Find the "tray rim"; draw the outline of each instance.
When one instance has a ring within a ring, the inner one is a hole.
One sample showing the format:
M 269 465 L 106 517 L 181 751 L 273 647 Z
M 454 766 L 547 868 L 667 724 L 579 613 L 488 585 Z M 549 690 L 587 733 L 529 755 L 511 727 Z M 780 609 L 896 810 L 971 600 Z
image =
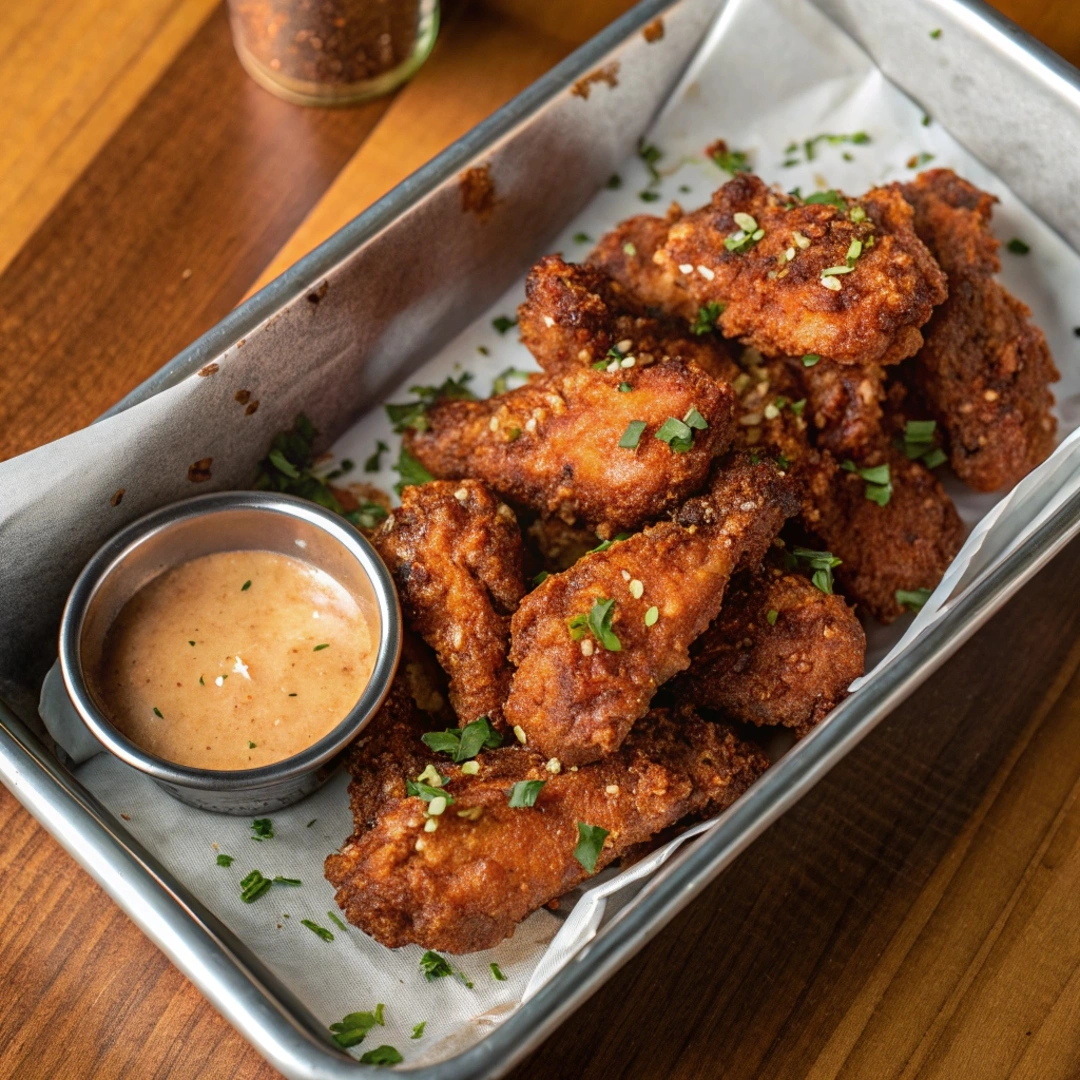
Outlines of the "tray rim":
M 801 743 L 800 752 L 779 762 L 696 843 L 684 849 L 646 885 L 639 897 L 526 1003 L 479 1042 L 445 1062 L 402 1070 L 422 1080 L 465 1080 L 502 1075 L 537 1045 L 858 743 L 901 701 L 957 650 L 1030 578 L 1080 532 L 1079 492 L 1064 503 L 1044 526 L 971 584 L 901 656 L 879 667 L 874 679 Z M 327 1080 L 372 1073 L 328 1042 L 322 1025 L 253 952 L 161 866 L 0 700 L 0 779 L 262 1056 L 287 1076 Z M 316 284 L 342 260 L 552 99 L 642 26 L 685 0 L 643 0 L 241 305 L 118 402 L 102 418 L 116 414 L 187 377 Z M 1080 71 L 981 0 L 929 0 L 935 7 L 979 28 L 1000 49 L 1022 58 L 1030 74 L 1080 95 Z

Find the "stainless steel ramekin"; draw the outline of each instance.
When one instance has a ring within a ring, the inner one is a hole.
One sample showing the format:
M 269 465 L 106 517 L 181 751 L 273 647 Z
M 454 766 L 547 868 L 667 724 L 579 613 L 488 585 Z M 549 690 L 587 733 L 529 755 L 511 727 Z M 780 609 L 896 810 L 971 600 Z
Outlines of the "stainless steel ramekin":
M 397 667 L 401 646 L 401 614 L 392 579 L 371 545 L 342 518 L 312 503 L 289 496 L 256 492 L 228 492 L 197 497 L 163 507 L 134 522 L 108 541 L 88 562 L 69 595 L 60 626 L 59 651 L 61 673 L 72 702 L 89 729 L 109 752 L 154 779 L 169 795 L 205 810 L 242 815 L 271 811 L 297 801 L 320 786 L 332 774 L 335 755 L 356 737 L 381 705 Z M 379 640 L 372 677 L 356 705 L 332 731 L 301 753 L 270 765 L 242 770 L 209 770 L 179 765 L 151 755 L 118 732 L 98 703 L 85 676 L 97 666 L 106 631 L 129 598 L 154 577 L 184 562 L 208 553 L 256 549 L 290 555 L 324 570 L 351 592 L 366 614 Z

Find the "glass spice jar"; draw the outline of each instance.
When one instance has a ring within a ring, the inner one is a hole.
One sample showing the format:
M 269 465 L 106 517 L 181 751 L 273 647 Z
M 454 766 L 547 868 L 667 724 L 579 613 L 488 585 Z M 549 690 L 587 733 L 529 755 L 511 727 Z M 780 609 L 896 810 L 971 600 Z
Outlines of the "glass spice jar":
M 344 105 L 387 93 L 412 76 L 428 56 L 438 34 L 439 0 L 228 0 L 233 42 L 242 65 L 257 83 L 282 98 L 303 105 Z

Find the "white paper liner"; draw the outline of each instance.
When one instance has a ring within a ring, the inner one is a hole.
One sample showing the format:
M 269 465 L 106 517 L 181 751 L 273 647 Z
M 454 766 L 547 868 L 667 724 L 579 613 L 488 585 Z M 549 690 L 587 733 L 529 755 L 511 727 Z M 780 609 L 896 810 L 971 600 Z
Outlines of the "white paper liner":
M 936 124 L 923 125 L 923 110 L 884 80 L 861 49 L 808 4 L 797 0 L 731 0 L 711 32 L 708 42 L 649 137 L 663 151 L 661 201 L 648 206 L 637 197 L 650 181 L 642 161 L 630 159 L 621 171 L 622 188 L 602 191 L 551 247 L 575 261 L 591 246 L 573 238 L 581 232 L 595 239 L 620 219 L 679 200 L 686 208 L 702 204 L 726 177 L 702 152 L 717 137 L 751 153 L 753 169 L 769 181 L 807 192 L 830 185 L 856 194 L 876 184 L 913 176 L 906 161 L 925 152 L 1001 198 L 993 223 L 1000 238 L 1022 237 L 1032 248 L 1026 258 L 1003 252 L 1003 284 L 1031 307 L 1064 375 L 1057 389 L 1063 442 L 1055 456 L 1004 498 L 974 495 L 955 482 L 948 485 L 966 525 L 977 528 L 918 619 L 870 630 L 871 664 L 903 645 L 935 618 L 943 602 L 1029 533 L 1076 489 L 1080 451 L 1080 345 L 1069 328 L 1080 319 L 1070 306 L 1080 294 L 1080 257 Z M 541 909 L 523 923 L 509 942 L 456 963 L 475 984 L 471 991 L 452 978 L 428 984 L 418 972 L 419 948 L 387 951 L 354 928 L 342 933 L 326 916 L 334 908 L 332 890 L 322 877 L 322 861 L 352 830 L 343 776 L 303 802 L 272 815 L 276 837 L 260 844 L 250 838 L 247 821 L 200 812 L 165 797 L 150 781 L 104 753 L 81 765 L 76 774 L 181 881 L 268 962 L 325 1024 L 384 1001 L 388 1026 L 375 1029 L 355 1052 L 390 1042 L 413 1064 L 445 1059 L 480 1038 L 547 982 L 610 918 L 609 899 L 622 900 L 681 845 L 710 826 L 697 826 L 623 873 L 607 872 L 566 900 L 559 915 Z M 409 378 L 391 400 L 408 400 L 408 387 L 469 370 L 477 393 L 487 393 L 494 376 L 508 366 L 531 370 L 536 365 L 512 333 L 500 337 L 490 318 L 513 314 L 524 293 L 519 280 L 495 307 Z M 380 408 L 359 421 L 334 447 L 336 457 L 365 461 L 380 437 L 394 448 L 377 475 L 359 476 L 389 490 L 398 479 L 390 468 L 398 442 Z M 842 134 L 863 130 L 871 136 L 870 145 L 820 145 L 815 161 L 784 169 L 785 146 L 823 132 Z M 303 880 L 300 889 L 279 886 L 250 906 L 240 903 L 238 881 L 252 868 Z M 54 692 L 47 688 L 42 705 L 51 734 L 78 754 L 72 729 Z M 160 397 L 108 422 L 113 425 L 141 425 Z M 300 924 L 308 917 L 336 934 L 333 943 L 323 942 Z M 413 1042 L 408 1035 L 420 1020 L 428 1021 L 423 1038 Z M 236 857 L 228 869 L 215 864 L 217 851 Z M 488 969 L 495 960 L 508 980 L 497 983 Z

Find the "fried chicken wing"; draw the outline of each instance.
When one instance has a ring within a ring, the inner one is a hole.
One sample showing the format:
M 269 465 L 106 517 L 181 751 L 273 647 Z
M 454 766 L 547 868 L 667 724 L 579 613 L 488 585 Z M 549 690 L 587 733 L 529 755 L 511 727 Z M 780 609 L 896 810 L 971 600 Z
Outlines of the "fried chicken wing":
M 738 338 L 769 355 L 819 354 L 838 363 L 889 364 L 914 354 L 922 343 L 921 327 L 946 295 L 944 275 L 912 227 L 912 210 L 896 190 L 874 189 L 856 201 L 841 200 L 842 206 L 779 195 L 755 176 L 740 174 L 716 191 L 710 205 L 684 216 L 671 227 L 667 240 L 653 258 L 672 280 L 671 289 L 682 285 L 697 304 L 716 303 L 725 306 L 719 324 L 725 336 Z
M 550 255 L 540 260 L 530 272 L 526 284 L 527 301 L 518 308 L 521 338 L 544 370 L 554 375 L 599 362 L 616 368 L 629 359 L 638 367 L 675 358 L 693 362 L 720 381 L 729 381 L 738 369 L 719 338 L 712 333 L 693 335 L 684 321 L 650 314 L 639 301 L 600 268 L 566 263 L 559 255 Z
M 841 596 L 823 593 L 804 576 L 768 566 L 758 573 L 740 575 L 728 590 L 719 616 L 693 646 L 690 669 L 673 679 L 670 688 L 676 699 L 704 708 L 721 709 L 729 718 L 759 725 L 783 725 L 804 735 L 847 696 L 849 684 L 864 673 L 866 641 L 861 623 Z
M 805 412 L 815 431 L 817 448 L 827 450 L 839 459 L 851 458 L 860 463 L 884 446 L 886 439 L 882 403 L 885 399 L 885 373 L 878 364 L 856 365 L 842 365 L 823 360 L 808 368 L 797 358 L 788 362 L 796 373 L 807 403 Z
M 350 790 L 356 830 L 339 852 L 326 858 L 325 874 L 347 919 L 392 949 L 410 943 L 456 955 L 490 948 L 507 938 L 528 914 L 579 885 L 590 874 L 574 855 L 581 823 L 606 831 L 594 872 L 686 816 L 718 812 L 734 802 L 768 766 L 762 752 L 740 741 L 728 727 L 703 721 L 689 711 L 656 710 L 643 720 L 621 749 L 604 760 L 577 770 L 552 773 L 541 756 L 519 746 L 482 753 L 477 775 L 464 775 L 460 767 L 426 752 L 415 727 L 410 741 L 405 723 L 393 726 L 389 740 L 368 742 L 350 759 L 354 778 Z M 454 800 L 437 819 L 425 817 L 425 802 L 407 795 L 404 780 L 415 778 L 428 762 L 446 776 L 445 791 Z M 543 786 L 533 807 L 510 808 L 507 798 L 515 782 L 542 781 Z M 439 823 L 433 833 L 424 828 L 430 819 Z
M 891 448 L 881 456 L 889 466 L 892 492 L 887 505 L 881 506 L 866 497 L 866 482 L 858 473 L 841 470 L 829 462 L 810 475 L 806 501 L 814 509 L 802 517 L 805 524 L 842 563 L 835 573 L 844 593 L 885 624 L 893 621 L 906 610 L 896 599 L 896 590 L 934 589 L 963 543 L 964 527 L 950 498 L 932 472 L 918 461 L 909 461 L 904 453 Z
M 949 296 L 926 327 L 926 342 L 915 360 L 916 382 L 931 412 L 948 434 L 951 467 L 963 481 L 980 492 L 1013 486 L 1053 451 L 1057 424 L 1050 410 L 1055 399 L 1048 385 L 1060 378 L 1042 332 L 1029 321 L 1030 311 L 993 278 L 1000 269 L 998 242 L 988 229 L 994 198 L 946 169 L 937 169 L 921 174 L 911 183 L 897 186 L 915 211 L 915 228 L 948 275 Z
M 604 537 L 635 528 L 673 508 L 705 482 L 712 460 L 726 449 L 732 438 L 734 393 L 693 365 L 673 361 L 641 368 L 627 368 L 611 374 L 582 368 L 549 380 L 536 382 L 483 401 L 445 400 L 433 405 L 426 414 L 427 430 L 407 432 L 404 446 L 435 476 L 448 479 L 471 477 L 485 481 L 503 498 L 571 523 L 580 522 Z M 684 453 L 656 436 L 667 421 L 690 417 L 694 409 L 708 427 L 696 429 Z
M 634 723 L 645 714 L 658 687 L 689 664 L 689 647 L 718 614 L 728 579 L 738 566 L 758 564 L 786 518 L 798 510 L 791 483 L 770 460 L 751 463 L 748 455 L 734 455 L 718 467 L 709 492 L 682 505 L 675 520 L 664 522 L 580 560 L 565 572 L 549 577 L 525 598 L 512 620 L 511 661 L 517 666 L 504 712 L 508 723 L 523 728 L 529 745 L 572 766 L 594 760 L 619 748 Z
M 401 507 L 388 516 L 372 540 L 394 577 L 407 624 L 433 648 L 449 678 L 449 698 L 462 726 L 485 714 L 497 725 L 502 725 L 502 704 L 508 692 L 511 673 L 507 661 L 510 616 L 525 592 L 522 567 L 523 555 L 521 535 L 513 512 L 478 481 L 438 481 L 404 488 Z

